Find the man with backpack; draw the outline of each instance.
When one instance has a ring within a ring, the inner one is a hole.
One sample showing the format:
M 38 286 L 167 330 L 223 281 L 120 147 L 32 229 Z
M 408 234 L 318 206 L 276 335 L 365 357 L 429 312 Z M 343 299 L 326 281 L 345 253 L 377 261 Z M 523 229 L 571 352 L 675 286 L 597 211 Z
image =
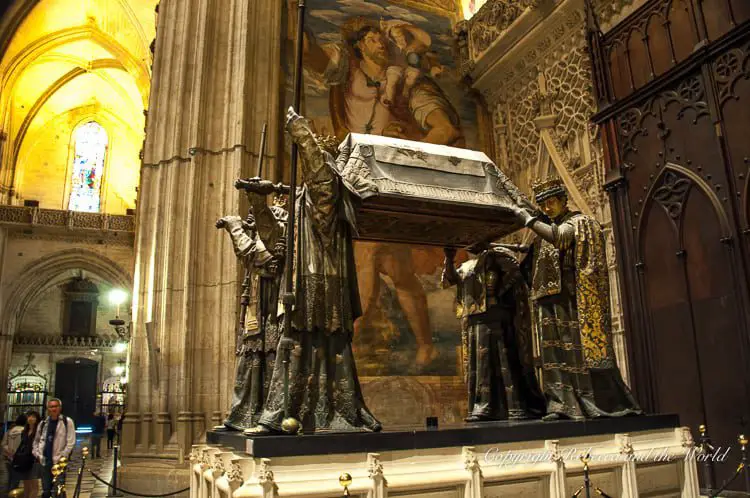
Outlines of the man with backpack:
M 53 478 L 51 470 L 53 465 L 58 463 L 62 457 L 69 458 L 75 445 L 76 436 L 75 431 L 75 425 L 72 419 L 62 414 L 62 402 L 56 398 L 50 398 L 47 403 L 47 418 L 42 422 L 36 435 L 33 454 L 39 461 L 42 467 L 41 475 L 43 492 L 42 498 L 51 498 Z

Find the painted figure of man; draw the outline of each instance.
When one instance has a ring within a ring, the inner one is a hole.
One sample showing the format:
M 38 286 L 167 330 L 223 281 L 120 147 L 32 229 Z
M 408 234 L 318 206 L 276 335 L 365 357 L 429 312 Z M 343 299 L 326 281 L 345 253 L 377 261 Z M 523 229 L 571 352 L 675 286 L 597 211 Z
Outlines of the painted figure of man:
M 457 316 L 463 323 L 462 337 L 464 368 L 468 389 L 469 422 L 494 420 L 539 418 L 544 414 L 545 404 L 533 368 L 533 358 L 527 287 L 523 279 L 518 262 L 510 251 L 500 247 L 489 249 L 476 248 L 477 256 L 456 267 L 454 263 L 455 250 L 447 248 L 443 276 L 443 287 L 457 285 Z
M 298 145 L 301 159 L 300 167 L 303 186 L 298 192 L 296 213 L 294 278 L 295 300 L 293 308 L 292 329 L 284 335 L 292 341 L 289 368 L 289 415 L 300 421 L 304 432 L 309 433 L 317 430 L 348 431 L 379 431 L 382 427 L 365 405 L 358 378 L 351 345 L 355 321 L 361 313 L 352 241 L 355 214 L 351 197 L 357 194 L 343 179 L 331 154 L 317 142 L 308 122 L 290 108 L 287 114 L 287 130 Z M 276 360 L 264 411 L 256 428 L 249 432 L 257 434 L 280 432 L 284 416 L 284 362 Z M 256 191 L 274 187 L 270 183 L 258 179 L 253 181 Z M 283 316 L 278 316 L 279 323 L 283 325 Z M 283 314 L 284 308 L 280 303 L 279 310 Z
M 538 235 L 522 266 L 529 280 L 533 305 L 533 315 L 541 341 L 543 390 L 547 400 L 547 413 L 545 420 L 564 418 L 578 419 L 642 413 L 622 379 L 611 343 L 611 327 L 609 285 L 603 231 L 598 222 L 591 217 L 568 209 L 566 189 L 558 178 L 533 183 L 534 198 L 551 221 L 543 221 L 520 207 L 516 212 L 517 218 Z
M 264 193 L 247 192 L 251 209 L 246 221 L 237 216 L 225 216 L 217 222 L 217 228 L 225 228 L 231 238 L 235 253 L 242 262 L 249 281 L 245 285 L 252 286 L 252 281 L 257 277 L 256 316 L 257 328 L 249 329 L 246 323 L 240 324 L 244 331 L 237 349 L 237 367 L 231 408 L 223 425 L 236 430 L 245 430 L 255 427 L 262 412 L 270 381 L 280 336 L 277 315 L 279 288 L 285 254 L 284 237 L 288 213 L 280 204 L 268 207 Z

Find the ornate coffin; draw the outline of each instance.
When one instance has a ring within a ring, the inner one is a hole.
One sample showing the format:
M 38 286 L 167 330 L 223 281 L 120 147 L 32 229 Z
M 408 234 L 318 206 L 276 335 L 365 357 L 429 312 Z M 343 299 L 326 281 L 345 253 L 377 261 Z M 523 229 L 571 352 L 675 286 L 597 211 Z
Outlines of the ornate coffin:
M 514 205 L 531 207 L 528 200 L 483 152 L 372 135 L 350 134 L 341 146 L 349 155 L 339 155 L 339 168 L 345 181 L 360 197 L 357 220 L 358 239 L 446 246 L 461 247 L 483 240 L 500 238 L 521 228 L 509 210 Z

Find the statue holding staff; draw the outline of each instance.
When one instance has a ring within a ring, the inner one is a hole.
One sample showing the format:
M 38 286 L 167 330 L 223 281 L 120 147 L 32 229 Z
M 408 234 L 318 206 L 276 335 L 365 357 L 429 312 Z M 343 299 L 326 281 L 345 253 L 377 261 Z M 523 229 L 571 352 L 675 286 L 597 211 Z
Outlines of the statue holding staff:
M 237 348 L 237 367 L 231 407 L 224 425 L 235 430 L 246 430 L 255 426 L 262 412 L 275 360 L 280 335 L 277 308 L 281 277 L 285 253 L 284 235 L 286 230 L 287 214 L 279 197 L 273 206 L 268 207 L 265 194 L 247 192 L 251 207 L 247 220 L 243 220 L 238 216 L 226 216 L 217 221 L 217 228 L 224 228 L 230 236 L 236 254 L 245 268 L 242 299 L 243 310 L 240 314 L 240 335 Z M 257 278 L 257 300 L 256 309 L 257 329 L 251 330 L 247 327 L 245 310 L 248 305 L 253 278 Z
M 361 314 L 352 241 L 355 224 L 353 201 L 357 191 L 345 182 L 330 152 L 335 150 L 328 141 L 317 141 L 307 121 L 290 108 L 287 113 L 286 127 L 300 153 L 300 169 L 303 186 L 297 190 L 296 209 L 297 224 L 293 233 L 294 246 L 289 248 L 295 256 L 292 271 L 294 293 L 291 316 L 278 317 L 278 324 L 291 323 L 290 330 L 282 331 L 283 339 L 289 341 L 290 357 L 288 363 L 276 360 L 264 410 L 257 427 L 245 433 L 252 434 L 281 433 L 284 418 L 298 419 L 305 433 L 325 430 L 345 432 L 354 431 L 380 431 L 381 425 L 369 411 L 362 396 L 351 345 L 355 321 Z M 278 187 L 267 181 L 257 178 L 238 182 L 238 187 L 249 191 L 272 191 Z M 285 376 L 288 367 L 288 407 L 285 414 Z M 281 304 L 278 312 L 285 313 Z

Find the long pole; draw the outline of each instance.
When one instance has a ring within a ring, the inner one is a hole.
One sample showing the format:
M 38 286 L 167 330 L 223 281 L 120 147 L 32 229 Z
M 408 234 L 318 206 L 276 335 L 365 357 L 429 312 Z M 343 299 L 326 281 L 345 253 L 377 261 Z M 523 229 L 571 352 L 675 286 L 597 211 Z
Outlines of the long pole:
M 257 166 L 256 173 L 256 177 L 260 178 L 262 174 L 263 168 L 266 141 L 267 127 L 267 123 L 264 123 L 262 129 L 260 142 L 259 149 Z
M 291 341 L 292 311 L 295 299 L 293 281 L 293 264 L 295 252 L 294 241 L 296 209 L 297 171 L 298 149 L 297 144 L 292 141 L 290 164 L 290 191 L 288 204 L 289 206 L 286 251 L 285 272 L 285 291 L 283 296 L 284 316 L 283 344 L 284 346 L 283 355 L 285 366 L 284 393 L 284 412 L 285 418 L 289 418 L 289 361 Z M 302 85 L 302 70 L 305 0 L 298 0 L 297 22 L 293 108 L 296 112 L 300 111 Z
M 242 291 L 240 305 L 240 312 L 236 342 L 236 349 L 240 349 L 245 331 L 245 323 L 250 300 L 251 272 L 249 268 L 246 268 L 244 274 L 242 285 Z M 264 123 L 261 134 L 256 172 L 256 177 L 261 177 L 263 168 L 266 140 L 267 123 Z M 265 342 L 265 334 L 263 334 L 263 342 Z

